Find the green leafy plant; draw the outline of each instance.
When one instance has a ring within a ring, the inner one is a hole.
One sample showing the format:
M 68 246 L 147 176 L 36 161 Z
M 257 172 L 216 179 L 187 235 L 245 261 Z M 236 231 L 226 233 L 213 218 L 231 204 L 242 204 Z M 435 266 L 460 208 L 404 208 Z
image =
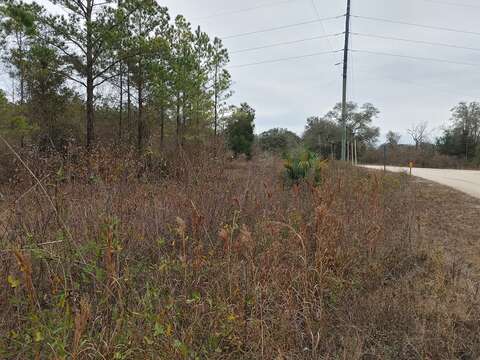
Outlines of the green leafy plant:
M 226 130 L 228 147 L 233 151 L 235 157 L 241 154 L 245 154 L 248 159 L 251 159 L 252 147 L 254 140 L 254 128 L 255 110 L 251 108 L 248 104 L 244 103 L 237 110 L 236 108 L 230 120 Z
M 305 179 L 312 179 L 316 183 L 320 182 L 322 168 L 326 165 L 326 161 L 322 161 L 316 154 L 307 150 L 301 150 L 288 155 L 286 158 L 284 163 L 285 173 L 288 180 L 295 183 Z

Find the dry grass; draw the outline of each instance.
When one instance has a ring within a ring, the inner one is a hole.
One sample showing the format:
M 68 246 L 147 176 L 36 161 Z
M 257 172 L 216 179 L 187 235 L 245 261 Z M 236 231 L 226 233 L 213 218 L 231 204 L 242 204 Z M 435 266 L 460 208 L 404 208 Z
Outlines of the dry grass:
M 448 187 L 417 179 L 418 195 L 418 207 L 421 213 L 419 223 L 422 229 L 421 233 L 424 238 L 444 249 L 449 258 L 450 266 L 457 266 L 458 270 L 475 277 L 480 275 L 480 234 L 479 230 L 480 208 L 480 200 Z
M 182 153 L 175 163 L 158 160 L 153 155 L 140 160 L 130 153 L 114 154 L 99 152 L 89 158 L 50 160 L 34 170 L 38 178 L 45 179 L 55 210 L 38 190 L 30 192 L 3 217 L 4 229 L 0 226 L 0 268 L 4 278 L 0 285 L 0 357 L 8 359 L 308 359 L 476 359 L 479 355 L 478 297 L 452 281 L 441 253 L 418 236 L 416 194 L 406 176 L 374 174 L 332 165 L 322 173 L 322 185 L 314 187 L 306 182 L 290 188 L 284 185 L 276 159 L 260 159 L 249 163 L 210 159 L 207 153 L 197 151 L 195 156 Z M 27 176 L 8 189 L 8 197 L 13 200 L 33 185 Z

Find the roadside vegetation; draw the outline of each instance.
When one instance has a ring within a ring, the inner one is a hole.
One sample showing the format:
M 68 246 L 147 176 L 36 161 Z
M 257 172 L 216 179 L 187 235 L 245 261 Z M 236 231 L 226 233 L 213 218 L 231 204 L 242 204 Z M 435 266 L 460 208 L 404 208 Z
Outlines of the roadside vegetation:
M 374 105 L 349 103 L 344 124 L 338 103 L 324 117 L 309 117 L 302 137 L 285 129 L 273 129 L 255 136 L 256 110 L 246 103 L 235 106 L 228 103 L 232 80 L 227 70 L 229 55 L 221 40 L 193 27 L 182 15 L 172 19 L 167 9 L 150 0 L 107 2 L 62 0 L 53 2 L 60 11 L 53 13 L 36 2 L 0 1 L 1 58 L 14 83 L 11 95 L 0 91 L 0 359 L 9 359 L 407 359 L 474 359 L 480 355 L 478 288 L 460 278 L 458 268 L 440 248 L 426 239 L 419 216 L 417 184 L 406 176 L 371 173 L 337 161 L 345 124 L 350 159 L 375 159 L 380 130 L 373 125 L 379 111 Z M 479 143 L 462 108 L 457 108 L 454 125 L 434 148 L 448 156 L 465 156 L 465 164 L 472 164 Z M 419 128 L 411 130 L 416 137 L 415 154 L 424 153 L 429 147 Z M 394 133 L 388 146 L 401 148 Z
M 400 134 L 391 131 L 387 133 L 386 142 L 377 148 L 373 148 L 365 153 L 364 161 L 379 164 L 385 162 L 390 165 L 406 166 L 409 162 L 413 162 L 415 166 L 439 168 L 469 168 L 478 169 L 480 165 L 480 104 L 476 102 L 462 102 L 451 109 L 451 121 L 443 130 L 439 137 L 433 138 L 427 122 L 422 123 L 411 126 L 408 132 L 412 145 L 400 144 Z
M 385 359 L 436 358 L 473 358 L 478 353 L 478 306 L 472 289 L 461 288 L 442 254 L 421 239 L 418 230 L 414 186 L 406 176 L 371 173 L 333 164 L 320 169 L 321 185 L 306 180 L 287 185 L 283 175 L 285 170 L 278 159 L 264 156 L 250 162 L 211 157 L 208 149 L 197 151 L 182 151 L 174 162 L 159 158 L 138 158 L 135 151 L 128 154 L 107 150 L 95 152 L 88 157 L 72 154 L 72 161 L 50 158 L 46 166 L 42 158 L 23 158 L 42 182 L 48 198 L 40 187 L 28 192 L 36 183 L 25 169 L 17 169 L 17 184 L 1 187 L 8 200 L 2 204 L 0 315 L 0 353 L 2 358 L 71 358 L 258 359 L 362 358 L 367 355 Z

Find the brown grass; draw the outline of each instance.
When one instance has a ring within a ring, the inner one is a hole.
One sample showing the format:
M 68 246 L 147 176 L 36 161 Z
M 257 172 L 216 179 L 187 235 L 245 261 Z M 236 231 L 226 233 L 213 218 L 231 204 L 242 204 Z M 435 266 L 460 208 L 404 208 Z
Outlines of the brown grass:
M 407 176 L 375 174 L 334 165 L 324 170 L 320 186 L 303 183 L 290 187 L 282 182 L 281 167 L 276 159 L 262 158 L 249 163 L 210 158 L 207 152 L 197 150 L 194 155 L 182 152 L 175 160 L 165 161 L 152 155 L 142 158 L 124 151 L 120 154 L 99 151 L 87 159 L 80 157 L 42 162 L 29 160 L 39 179 L 51 174 L 45 182 L 55 206 L 54 210 L 40 191 L 29 193 L 4 216 L 5 230 L 0 229 L 0 269 L 5 278 L 0 285 L 0 358 L 108 359 L 293 359 L 474 359 L 480 355 L 478 340 L 478 298 L 451 282 L 441 252 L 418 236 L 416 193 Z M 30 286 L 21 267 L 16 266 L 15 249 L 28 256 L 31 266 L 31 283 L 39 302 L 37 307 L 30 306 Z M 27 177 L 8 189 L 9 199 L 15 199 L 32 186 Z M 7 276 L 20 282 L 16 287 L 6 280 Z

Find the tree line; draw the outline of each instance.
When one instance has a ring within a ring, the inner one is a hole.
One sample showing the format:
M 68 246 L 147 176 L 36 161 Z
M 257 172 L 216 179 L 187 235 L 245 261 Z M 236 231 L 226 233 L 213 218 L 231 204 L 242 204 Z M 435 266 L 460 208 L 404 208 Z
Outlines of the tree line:
M 386 142 L 383 146 L 387 146 L 387 152 L 391 153 L 393 157 L 401 158 L 405 163 L 405 156 L 397 156 L 402 154 L 410 157 L 410 161 L 419 160 L 420 165 L 427 166 L 442 167 L 451 166 L 455 167 L 470 166 L 476 166 L 480 165 L 480 103 L 476 102 L 461 102 L 452 108 L 450 121 L 446 125 L 441 128 L 441 134 L 436 137 L 432 136 L 432 130 L 430 129 L 427 121 L 412 125 L 407 131 L 409 137 L 413 145 L 400 144 L 400 134 L 390 131 L 387 133 Z
M 313 116 L 308 118 L 304 133 L 301 137 L 292 132 L 285 129 L 272 129 L 259 135 L 258 140 L 259 147 L 264 150 L 284 154 L 298 146 L 303 147 L 325 158 L 339 159 L 341 151 L 341 142 L 346 127 L 347 133 L 347 144 L 349 148 L 349 157 L 352 161 L 355 151 L 360 156 L 365 153 L 368 149 L 376 146 L 380 133 L 380 129 L 372 124 L 376 117 L 377 118 L 380 112 L 374 105 L 367 103 L 360 105 L 354 102 L 348 102 L 345 121 L 342 117 L 342 103 L 336 104 L 333 109 L 328 112 L 323 116 Z
M 443 134 L 436 140 L 436 144 L 441 153 L 459 158 L 463 158 L 466 162 L 472 162 L 480 166 L 480 103 L 476 102 L 461 102 L 451 110 L 452 114 L 450 125 L 443 130 Z
M 246 103 L 237 108 L 228 106 L 226 101 L 231 94 L 232 79 L 227 69 L 229 55 L 220 38 L 212 38 L 198 27 L 194 28 L 181 14 L 172 20 L 167 9 L 153 0 L 51 0 L 47 8 L 36 2 L 24 2 L 20 0 L 1 0 L 0 5 L 1 58 L 13 84 L 11 100 L 0 90 L 0 129 L 23 146 L 29 142 L 37 144 L 41 149 L 61 149 L 73 142 L 79 142 L 88 149 L 101 140 L 112 140 L 118 144 L 134 144 L 140 150 L 155 142 L 162 149 L 167 139 L 178 146 L 184 145 L 186 141 L 209 142 L 221 133 L 228 136 L 227 142 L 235 154 L 244 153 L 250 157 L 255 113 Z M 380 112 L 374 105 L 348 102 L 346 119 L 342 120 L 340 103 L 325 115 L 309 117 L 302 139 L 285 129 L 274 129 L 258 136 L 259 144 L 265 150 L 283 151 L 302 142 L 308 149 L 326 157 L 339 158 L 340 144 L 346 127 L 349 152 L 362 156 L 378 147 L 379 129 L 371 124 Z M 462 103 L 452 109 L 452 122 L 434 142 L 430 141 L 426 122 L 413 126 L 408 130 L 418 154 L 428 152 L 456 158 L 469 163 L 480 162 L 480 103 Z M 386 142 L 392 152 L 401 139 L 399 134 L 389 131 Z M 229 123 L 232 129 L 224 131 Z
M 404 166 L 411 161 L 418 166 L 447 167 L 480 166 L 480 102 L 461 102 L 451 109 L 451 118 L 449 123 L 441 129 L 441 135 L 434 138 L 426 120 L 411 126 L 407 131 L 409 142 L 401 143 L 402 135 L 393 131 L 387 131 L 384 142 L 379 143 L 380 129 L 373 125 L 373 120 L 378 117 L 380 111 L 373 105 L 368 103 L 360 105 L 350 101 L 347 105 L 346 125 L 342 120 L 341 111 L 341 104 L 336 104 L 334 108 L 323 116 L 313 116 L 308 118 L 302 137 L 286 129 L 275 128 L 261 133 L 258 137 L 258 144 L 262 150 L 286 155 L 296 148 L 305 148 L 318 154 L 325 158 L 339 159 L 340 155 L 342 138 L 344 134 L 345 124 L 347 131 L 347 142 L 351 151 L 357 151 L 360 161 L 371 163 L 381 163 L 385 161 L 390 164 Z M 357 148 L 352 149 L 352 143 L 358 144 Z
M 36 2 L 28 3 L 15 0 L 5 0 L 0 5 L 0 27 L 2 42 L 2 59 L 14 84 L 12 100 L 8 101 L 5 93 L 0 94 L 0 127 L 18 139 L 21 146 L 30 138 L 43 147 L 61 148 L 73 136 L 88 148 L 93 146 L 100 132 L 104 132 L 117 142 L 132 142 L 141 150 L 154 137 L 162 147 L 168 134 L 178 146 L 190 139 L 199 140 L 217 136 L 224 126 L 225 114 L 232 111 L 225 102 L 231 94 L 231 77 L 226 67 L 229 61 L 228 52 L 219 38 L 211 38 L 199 28 L 194 28 L 181 14 L 172 20 L 167 9 L 153 0 L 125 0 L 111 1 L 87 0 L 52 0 L 47 9 Z

